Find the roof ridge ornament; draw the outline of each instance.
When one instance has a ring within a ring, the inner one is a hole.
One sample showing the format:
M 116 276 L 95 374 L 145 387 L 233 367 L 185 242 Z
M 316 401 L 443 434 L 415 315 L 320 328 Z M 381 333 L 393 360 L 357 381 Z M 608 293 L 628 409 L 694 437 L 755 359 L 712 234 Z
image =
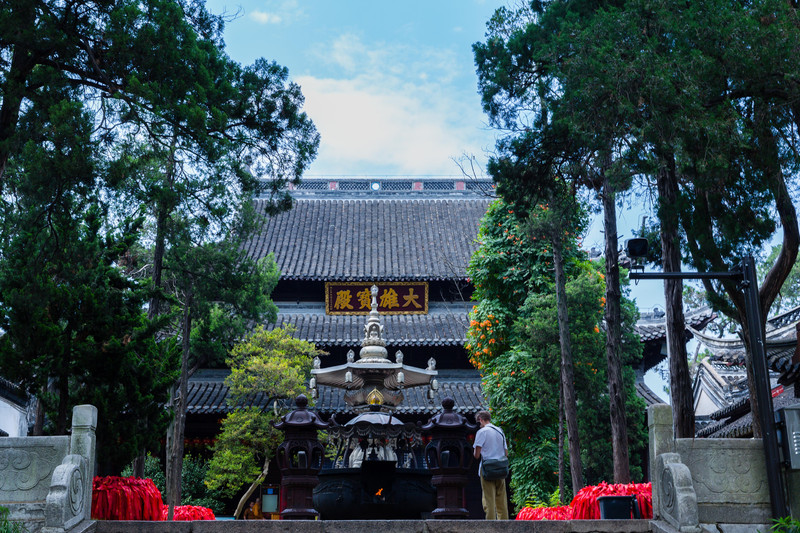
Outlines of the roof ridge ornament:
M 371 296 L 371 308 L 367 322 L 364 327 L 365 336 L 362 342 L 362 347 L 359 353 L 359 359 L 356 363 L 390 363 L 387 356 L 386 343 L 382 338 L 383 326 L 381 323 L 377 299 L 378 289 L 377 285 L 372 285 L 370 290 Z

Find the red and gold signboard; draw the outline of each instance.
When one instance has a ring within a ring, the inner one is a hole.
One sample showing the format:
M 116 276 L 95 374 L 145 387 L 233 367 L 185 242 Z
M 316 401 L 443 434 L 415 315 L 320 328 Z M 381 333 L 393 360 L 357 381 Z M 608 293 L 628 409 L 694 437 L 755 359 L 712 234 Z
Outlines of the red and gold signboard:
M 370 288 L 376 284 L 378 288 L 378 311 L 382 314 L 428 314 L 428 282 L 325 282 L 325 291 L 326 313 L 332 315 L 355 314 L 369 314 L 371 302 Z

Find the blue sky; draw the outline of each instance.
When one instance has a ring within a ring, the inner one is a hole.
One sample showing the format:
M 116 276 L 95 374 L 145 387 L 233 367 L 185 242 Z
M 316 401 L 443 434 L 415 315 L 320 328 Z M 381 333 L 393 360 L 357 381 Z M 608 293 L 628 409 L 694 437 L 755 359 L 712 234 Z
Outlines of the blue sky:
M 475 157 L 482 172 L 496 139 L 481 109 L 471 45 L 484 39 L 486 23 L 497 8 L 507 3 L 499 0 L 206 0 L 212 13 L 238 15 L 227 24 L 224 37 L 229 56 L 246 65 L 263 56 L 289 68 L 290 78 L 302 87 L 308 113 L 322 136 L 318 157 L 305 174 L 309 176 L 457 175 L 461 172 L 453 160 L 467 154 Z M 631 287 L 640 309 L 663 308 L 663 284 L 651 281 Z M 641 222 L 641 199 L 618 209 L 619 232 L 623 242 Z M 584 239 L 584 246 L 603 248 L 602 218 L 595 217 Z M 649 386 L 663 395 L 662 383 L 657 373 L 648 373 Z
M 306 174 L 310 176 L 359 175 L 456 175 L 461 172 L 452 159 L 467 154 L 475 155 L 485 168 L 486 154 L 494 146 L 495 134 L 488 128 L 480 105 L 471 44 L 484 38 L 485 24 L 502 0 L 407 0 L 401 1 L 363 0 L 209 0 L 206 5 L 212 13 L 239 14 L 226 25 L 224 38 L 229 56 L 247 65 L 260 56 L 288 67 L 292 80 L 300 84 L 306 99 L 306 110 L 321 134 L 319 155 Z
M 300 84 L 306 99 L 306 110 L 321 134 L 320 153 L 305 175 L 312 176 L 458 175 L 460 170 L 453 160 L 468 154 L 476 157 L 482 172 L 497 135 L 489 127 L 481 109 L 471 45 L 484 39 L 486 23 L 496 9 L 506 3 L 501 0 L 407 0 L 403 1 L 365 0 L 207 0 L 207 7 L 215 14 L 237 15 L 226 26 L 224 37 L 229 56 L 246 65 L 263 56 L 289 68 L 291 79 Z M 663 304 L 663 290 L 660 283 L 650 282 L 634 287 L 633 293 L 642 309 Z M 618 209 L 620 238 L 631 238 L 631 228 L 639 227 L 642 208 L 636 205 Z M 603 248 L 602 219 L 596 216 L 584 240 L 584 246 Z

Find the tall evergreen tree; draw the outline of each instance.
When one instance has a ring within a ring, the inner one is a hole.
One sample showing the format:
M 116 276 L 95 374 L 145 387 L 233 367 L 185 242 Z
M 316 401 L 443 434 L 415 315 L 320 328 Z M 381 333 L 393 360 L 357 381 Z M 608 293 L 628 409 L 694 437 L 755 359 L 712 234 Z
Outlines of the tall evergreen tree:
M 242 246 L 241 235 L 234 233 L 217 242 L 196 242 L 189 233 L 185 233 L 180 241 L 167 250 L 165 265 L 166 280 L 176 301 L 179 335 L 182 344 L 180 374 L 173 393 L 175 417 L 167 438 L 167 498 L 172 516 L 174 506 L 180 503 L 184 434 L 189 378 L 194 371 L 216 354 L 225 354 L 252 323 L 275 320 L 278 311 L 269 297 L 277 282 L 279 273 L 271 256 L 257 263 L 247 258 Z
M 298 86 L 289 81 L 287 69 L 262 59 L 249 66 L 241 66 L 226 56 L 222 39 L 223 19 L 210 14 L 198 0 L 107 1 L 11 0 L 0 5 L 0 200 L 3 211 L 0 239 L 0 268 L 8 275 L 0 281 L 5 324 L 7 357 L 16 357 L 26 326 L 24 300 L 11 297 L 23 282 L 14 279 L 15 261 L 27 261 L 30 278 L 25 286 L 35 294 L 34 282 L 48 292 L 57 268 L 76 276 L 84 253 L 69 247 L 96 246 L 80 228 L 88 224 L 107 245 L 107 254 L 95 260 L 99 266 L 89 286 L 117 283 L 115 266 L 132 267 L 134 240 L 147 228 L 146 240 L 155 244 L 152 258 L 143 272 L 153 280 L 147 308 L 152 322 L 141 322 L 135 331 L 153 331 L 173 318 L 174 283 L 168 287 L 162 273 L 167 256 L 245 233 L 252 196 L 259 191 L 268 199 L 271 213 L 291 206 L 285 184 L 296 183 L 315 155 L 320 137 L 302 109 L 303 98 Z M 228 302 L 238 282 L 229 287 L 217 286 L 217 297 L 190 291 L 217 313 L 198 313 L 196 305 L 181 308 L 193 310 L 181 324 L 200 324 L 196 337 L 206 339 L 204 346 L 214 346 L 224 334 L 236 335 L 230 308 L 208 302 Z M 167 341 L 134 349 L 143 358 L 162 352 L 170 362 L 177 338 L 189 342 L 191 327 L 181 336 L 173 325 L 152 338 Z M 33 357 L 28 372 L 42 383 L 70 383 L 70 376 L 52 377 L 55 366 Z M 225 250 L 229 272 L 256 272 L 252 264 L 232 265 L 242 254 L 220 243 L 215 251 Z M 65 355 L 57 372 L 82 372 L 83 362 Z M 137 297 L 129 296 L 128 306 L 142 305 L 140 286 L 123 276 Z M 173 374 L 160 371 L 151 391 L 164 391 L 159 380 Z M 85 323 L 70 326 L 91 328 L 98 317 L 81 315 Z M 148 388 L 148 372 L 142 372 L 142 392 Z M 133 323 L 120 318 L 117 322 L 122 331 Z M 261 306 L 268 290 L 251 301 Z M 266 284 L 255 281 L 252 290 L 266 290 Z M 147 428 L 156 420 L 148 414 L 144 423 Z M 24 246 L 33 257 L 21 256 Z M 58 426 L 64 426 L 64 416 L 58 416 Z
M 562 462 L 558 438 L 561 389 L 560 368 L 561 354 L 556 300 L 552 244 L 548 234 L 538 232 L 543 226 L 527 224 L 525 214 L 499 199 L 489 207 L 479 232 L 480 246 L 471 259 L 468 272 L 476 288 L 467 345 L 472 363 L 481 371 L 484 389 L 495 419 L 503 426 L 509 439 L 514 503 L 521 507 L 526 501 L 548 501 L 552 492 L 559 487 L 559 473 Z M 602 267 L 585 261 L 585 254 L 578 249 L 573 227 L 564 234 L 566 297 L 571 326 L 570 330 L 583 476 L 590 484 L 609 479 L 613 472 L 608 399 L 603 386 L 607 378 L 603 357 L 603 333 L 600 328 L 604 304 Z M 634 373 L 627 367 L 623 374 L 624 397 L 632 454 L 632 475 L 639 480 L 646 447 L 643 419 L 644 406 L 634 392 Z M 641 358 L 641 346 L 635 335 L 625 334 L 623 361 L 629 366 Z M 623 330 L 629 331 L 636 319 L 633 303 L 626 301 L 623 307 Z M 570 490 L 561 490 L 561 498 L 567 498 Z M 534 207 L 539 215 L 553 214 Z
M 122 272 L 117 262 L 138 237 L 141 221 L 110 216 L 97 180 L 104 162 L 96 155 L 97 143 L 92 137 L 92 121 L 81 102 L 72 100 L 73 89 L 42 73 L 40 80 L 45 82 L 33 96 L 33 105 L 24 107 L 17 130 L 15 156 L 8 161 L 5 176 L 6 192 L 0 201 L 3 220 L 0 263 L 0 318 L 4 334 L 0 339 L 0 366 L 5 376 L 18 381 L 39 400 L 42 414 L 33 432 L 67 432 L 69 412 L 75 403 L 92 402 L 99 408 L 98 445 L 103 451 L 102 470 L 120 467 L 130 459 L 131 450 L 152 439 L 165 422 L 162 408 L 175 359 L 170 357 L 171 352 L 160 353 L 152 343 L 153 330 L 160 325 L 147 321 L 142 308 L 150 292 Z M 42 426 L 45 414 L 51 423 L 46 429 Z
M 787 185 L 797 168 L 797 87 L 792 82 L 800 66 L 792 53 L 798 40 L 795 5 L 777 0 L 760 0 L 754 3 L 708 0 L 678 6 L 667 1 L 564 1 L 532 2 L 519 11 L 500 10 L 490 23 L 488 42 L 475 46 L 486 109 L 500 121 L 535 133 L 536 148 L 587 168 L 586 160 L 602 171 L 606 157 L 575 158 L 575 154 L 610 153 L 612 171 L 624 181 L 636 176 L 656 185 L 664 271 L 679 271 L 681 260 L 703 271 L 732 270 L 742 257 L 757 250 L 780 224 L 783 230 L 783 245 L 759 290 L 764 317 L 796 260 L 800 238 L 795 210 Z M 671 279 L 665 285 L 675 426 L 678 436 L 693 436 L 691 393 L 684 346 L 680 283 Z M 733 281 L 705 282 L 713 305 L 745 324 L 743 297 Z
M 574 119 L 576 103 L 571 99 L 581 82 L 564 75 L 563 65 L 570 60 L 559 47 L 562 40 L 559 13 L 570 8 L 558 3 L 531 2 L 512 9 L 500 8 L 488 23 L 487 42 L 474 45 L 480 88 L 485 110 L 495 126 L 509 130 L 509 139 L 498 144 L 500 157 L 526 155 L 517 159 L 529 167 L 523 172 L 496 174 L 500 193 L 510 200 L 542 195 L 542 191 L 554 177 L 571 182 L 574 190 L 583 185 L 596 193 L 602 202 L 604 231 L 606 236 L 606 296 L 609 304 L 605 309 L 607 358 L 615 471 L 615 481 L 626 483 L 630 481 L 627 428 L 621 377 L 620 283 L 616 215 L 617 194 L 627 189 L 630 183 L 619 170 L 617 129 L 603 121 L 603 109 L 600 105 L 595 113 Z M 576 15 L 591 10 L 592 2 L 573 2 Z

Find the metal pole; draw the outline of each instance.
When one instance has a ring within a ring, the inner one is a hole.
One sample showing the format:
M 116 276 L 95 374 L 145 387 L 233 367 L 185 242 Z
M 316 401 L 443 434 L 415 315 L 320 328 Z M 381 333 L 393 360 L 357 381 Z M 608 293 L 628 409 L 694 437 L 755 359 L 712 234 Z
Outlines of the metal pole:
M 778 519 L 789 515 L 781 474 L 782 470 L 779 455 L 779 445 L 774 420 L 773 407 L 765 349 L 765 333 L 762 325 L 755 262 L 751 255 L 742 260 L 742 271 L 720 272 L 637 273 L 630 272 L 629 277 L 633 280 L 650 280 L 671 278 L 676 279 L 740 279 L 745 301 L 745 310 L 748 330 L 750 334 L 750 345 L 755 385 L 758 410 L 753 416 L 758 416 L 761 423 L 768 485 L 770 494 L 772 517 Z
M 767 479 L 770 493 L 772 515 L 775 520 L 789 515 L 781 475 L 782 470 L 779 457 L 779 445 L 774 420 L 773 406 L 765 348 L 765 334 L 761 318 L 755 263 L 751 255 L 742 260 L 743 280 L 742 284 L 745 301 L 745 310 L 750 339 L 751 357 L 755 381 L 758 410 L 753 416 L 758 416 L 761 424 L 766 466 Z

